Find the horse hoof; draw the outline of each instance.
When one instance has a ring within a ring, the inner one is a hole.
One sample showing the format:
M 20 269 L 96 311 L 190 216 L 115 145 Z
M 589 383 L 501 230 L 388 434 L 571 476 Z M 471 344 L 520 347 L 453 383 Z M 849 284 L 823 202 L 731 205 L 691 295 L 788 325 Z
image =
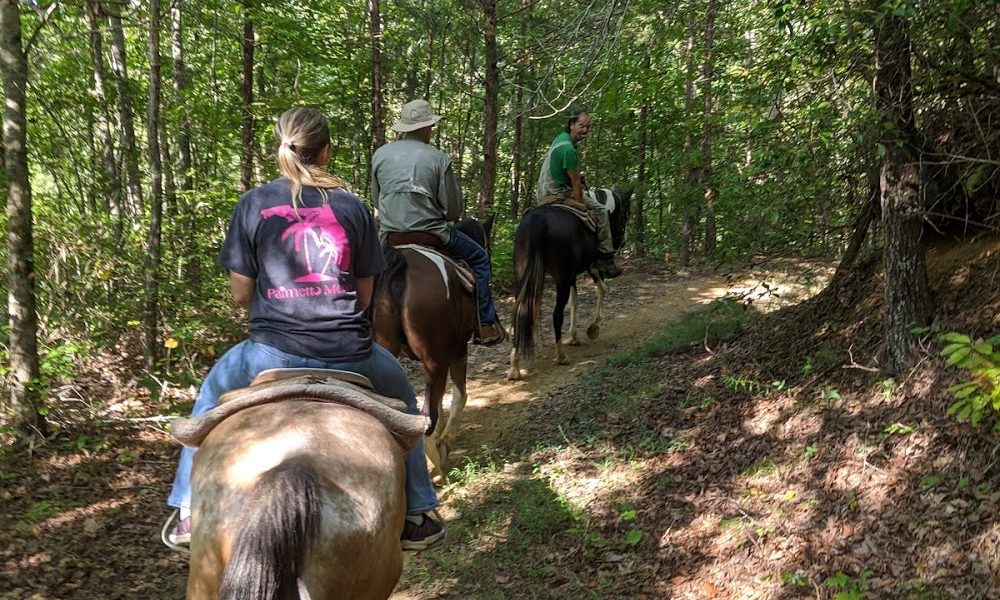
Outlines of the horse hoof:
M 597 339 L 600 333 L 600 326 L 597 324 L 593 324 L 588 327 L 587 331 L 587 335 L 588 339 L 593 340 Z
M 510 381 L 517 381 L 521 380 L 521 374 L 519 370 L 511 370 L 508 372 L 507 379 Z
M 575 346 L 579 346 L 581 342 L 575 335 L 574 336 L 569 339 L 569 340 L 565 342 L 566 345 Z M 588 336 L 589 334 L 589 329 L 588 331 Z
M 568 365 L 571 363 L 570 362 L 567 357 L 563 356 L 558 356 L 554 359 L 554 363 L 558 365 Z

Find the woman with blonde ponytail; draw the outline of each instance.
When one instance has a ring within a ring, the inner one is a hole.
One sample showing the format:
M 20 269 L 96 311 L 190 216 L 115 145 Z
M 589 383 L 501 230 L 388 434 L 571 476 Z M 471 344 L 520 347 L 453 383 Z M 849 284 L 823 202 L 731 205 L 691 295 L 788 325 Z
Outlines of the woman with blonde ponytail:
M 412 413 L 417 413 L 415 392 L 398 360 L 373 341 L 371 326 L 365 312 L 371 298 L 375 276 L 386 266 L 372 216 L 360 199 L 349 191 L 342 180 L 326 171 L 330 156 L 330 132 L 327 118 L 316 110 L 302 107 L 283 112 L 276 123 L 277 163 L 283 176 L 245 193 L 235 208 L 219 261 L 230 273 L 231 291 L 237 303 L 250 312 L 249 338 L 227 351 L 209 372 L 196 398 L 193 416 L 215 408 L 222 393 L 247 386 L 262 371 L 273 368 L 318 368 L 347 370 L 367 376 L 380 394 L 404 400 Z M 421 442 L 406 458 L 407 517 L 401 541 L 405 550 L 423 550 L 443 540 L 445 532 L 441 523 L 430 514 L 439 504 L 429 476 Z M 178 521 L 164 539 L 170 546 L 190 543 L 191 469 L 194 449 L 183 449 L 168 504 L 176 509 L 169 519 Z

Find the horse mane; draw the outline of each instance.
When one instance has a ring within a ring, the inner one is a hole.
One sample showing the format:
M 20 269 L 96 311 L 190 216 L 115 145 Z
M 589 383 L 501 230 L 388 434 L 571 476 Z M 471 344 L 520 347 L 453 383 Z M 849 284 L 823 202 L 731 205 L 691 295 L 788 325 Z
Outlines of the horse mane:
M 616 250 L 623 246 L 628 221 L 630 214 L 631 200 L 634 190 L 634 185 L 622 190 L 613 187 L 611 191 L 617 206 L 616 210 L 609 215 L 611 229 L 612 231 L 613 245 Z
M 474 241 L 490 253 L 490 235 L 494 221 L 495 215 L 491 214 L 482 222 L 472 217 L 466 217 L 455 223 L 454 228 L 470 237 Z
M 319 529 L 322 508 L 320 501 L 320 483 L 304 457 L 291 459 L 263 474 L 244 505 L 233 540 L 232 553 L 224 572 L 218 595 L 219 600 L 299 599 L 299 581 L 306 554 Z

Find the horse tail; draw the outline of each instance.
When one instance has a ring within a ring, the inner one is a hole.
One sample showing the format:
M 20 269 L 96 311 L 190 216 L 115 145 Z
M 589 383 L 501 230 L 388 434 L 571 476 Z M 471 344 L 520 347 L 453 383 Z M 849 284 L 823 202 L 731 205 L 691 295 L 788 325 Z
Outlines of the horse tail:
M 320 486 L 316 473 L 304 459 L 292 459 L 262 474 L 246 500 L 235 531 L 230 559 L 225 569 L 218 596 L 219 600 L 299 599 L 299 582 L 308 548 L 319 532 L 321 511 Z
M 542 253 L 542 244 L 545 233 L 545 222 L 540 219 L 532 219 L 530 214 L 523 220 L 525 236 L 519 250 L 523 251 L 525 266 L 518 283 L 515 307 L 514 348 L 519 355 L 529 359 L 534 355 L 535 329 L 540 317 L 545 268 Z

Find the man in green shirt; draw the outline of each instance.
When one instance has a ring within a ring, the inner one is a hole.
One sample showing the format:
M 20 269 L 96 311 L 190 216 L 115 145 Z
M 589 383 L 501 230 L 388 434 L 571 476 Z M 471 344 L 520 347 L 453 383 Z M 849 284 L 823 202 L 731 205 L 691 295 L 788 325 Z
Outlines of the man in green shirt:
M 569 117 L 566 127 L 553 141 L 548 151 L 540 173 L 536 191 L 537 200 L 542 201 L 545 197 L 554 196 L 572 199 L 587 206 L 597 223 L 598 253 L 594 265 L 603 278 L 612 278 L 621 275 L 622 269 L 615 261 L 607 208 L 588 194 L 583 194 L 583 179 L 580 172 L 577 146 L 588 134 L 591 123 L 590 115 L 585 111 L 576 111 Z

